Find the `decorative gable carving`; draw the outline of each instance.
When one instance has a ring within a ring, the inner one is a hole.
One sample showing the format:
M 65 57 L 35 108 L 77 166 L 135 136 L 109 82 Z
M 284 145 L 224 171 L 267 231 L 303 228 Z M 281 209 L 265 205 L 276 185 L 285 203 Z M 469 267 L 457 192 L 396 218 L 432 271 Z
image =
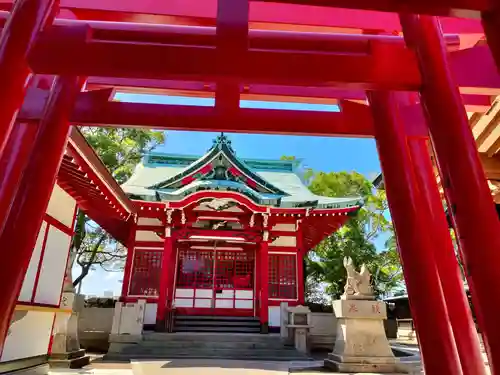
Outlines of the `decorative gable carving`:
M 222 181 L 230 181 L 240 183 L 259 193 L 270 194 L 285 196 L 287 194 L 260 177 L 236 157 L 230 141 L 225 135 L 222 134 L 214 140 L 214 144 L 207 154 L 193 163 L 180 173 L 168 179 L 148 188 L 157 190 L 161 189 L 176 190 L 181 188 L 197 180 Z

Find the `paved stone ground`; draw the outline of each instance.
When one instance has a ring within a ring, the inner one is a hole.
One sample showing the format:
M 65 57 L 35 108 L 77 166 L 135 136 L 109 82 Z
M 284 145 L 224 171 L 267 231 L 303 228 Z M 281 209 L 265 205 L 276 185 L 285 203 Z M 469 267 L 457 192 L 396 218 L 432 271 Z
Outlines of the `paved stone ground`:
M 146 360 L 127 362 L 110 362 L 102 361 L 100 356 L 94 356 L 93 361 L 90 366 L 80 370 L 52 370 L 49 375 L 288 375 L 292 373 L 303 375 L 319 375 L 317 368 L 323 365 L 320 357 L 314 358 L 318 360 L 311 362 L 297 362 L 249 361 L 225 360 L 178 359 L 170 360 Z M 401 362 L 407 364 L 412 370 L 411 375 L 424 375 L 421 368 L 419 348 L 416 342 L 406 342 L 397 340 L 390 343 L 394 346 L 413 355 L 400 358 Z M 317 369 L 311 370 L 305 370 L 306 364 Z M 295 371 L 301 369 L 300 373 Z M 484 355 L 486 365 L 486 356 Z

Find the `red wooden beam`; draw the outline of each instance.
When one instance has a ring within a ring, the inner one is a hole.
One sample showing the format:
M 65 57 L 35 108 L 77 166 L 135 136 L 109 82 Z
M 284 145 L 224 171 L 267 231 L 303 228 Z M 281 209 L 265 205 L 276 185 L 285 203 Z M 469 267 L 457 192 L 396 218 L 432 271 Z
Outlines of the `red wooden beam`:
M 151 44 L 130 42 L 94 41 L 84 43 L 80 40 L 63 42 L 59 39 L 47 38 L 38 43 L 29 57 L 30 66 L 37 73 L 42 74 L 100 76 L 165 79 L 189 79 L 215 81 L 228 75 L 217 63 L 217 48 L 176 45 Z M 341 84 L 363 89 L 380 88 L 402 90 L 417 90 L 420 85 L 420 76 L 412 53 L 402 46 L 381 42 L 373 42 L 370 54 L 325 53 L 261 50 L 248 50 L 246 60 L 230 73 L 242 82 L 257 83 L 307 85 L 323 84 L 336 85 Z
M 380 0 L 378 1 L 364 0 L 272 0 L 252 0 L 259 2 L 264 2 L 290 4 L 325 7 L 340 8 L 375 11 L 390 12 L 403 12 L 441 16 L 457 16 L 475 18 L 479 18 L 479 12 L 490 9 L 493 6 L 491 1 L 485 0 L 413 0 L 403 2 L 399 0 Z
M 313 104 L 334 105 L 340 100 L 348 100 L 362 103 L 366 102 L 366 95 L 364 90 L 351 90 L 333 87 L 324 87 L 273 85 L 253 84 L 249 85 L 240 85 L 240 100 Z M 114 89 L 115 92 L 134 94 L 148 94 L 200 98 L 215 98 L 215 84 L 191 81 L 181 81 L 103 77 L 89 77 L 86 88 L 90 90 Z M 495 92 L 500 90 L 500 83 L 498 84 L 499 88 L 487 87 L 495 85 L 496 77 L 492 80 L 482 80 L 485 87 L 471 89 L 470 87 L 464 88 L 464 92 L 474 92 L 474 94 L 463 94 L 462 98 L 468 112 L 486 112 L 492 104 L 492 96 Z M 495 71 L 484 71 L 480 74 L 490 74 Z M 467 83 L 467 75 L 463 74 L 464 82 Z
M 360 100 L 365 97 L 361 90 L 350 94 L 331 87 L 340 84 L 359 85 L 361 89 L 373 86 L 399 85 L 394 81 L 401 79 L 401 86 L 417 86 L 418 74 L 412 54 L 403 47 L 401 37 L 387 36 L 309 33 L 251 30 L 249 34 L 249 46 L 258 49 L 275 49 L 267 51 L 255 51 L 249 55 L 249 61 L 232 74 L 246 84 L 239 85 L 244 93 L 253 94 L 321 97 L 339 95 L 347 99 Z M 58 19 L 54 28 L 38 44 L 38 56 L 40 61 L 33 61 L 32 65 L 42 71 L 51 71 L 49 53 L 61 64 L 79 60 L 75 68 L 104 75 L 105 71 L 114 70 L 115 64 L 98 63 L 100 50 L 110 47 L 101 57 L 112 62 L 123 58 L 127 63 L 120 62 L 121 68 L 112 74 L 117 84 L 168 89 L 215 92 L 214 82 L 222 75 L 216 59 L 217 53 L 216 49 L 182 48 L 177 45 L 216 46 L 215 27 L 199 28 L 162 25 L 139 25 L 119 23 L 70 21 Z M 492 59 L 486 45 L 461 51 L 450 52 L 450 59 L 459 85 L 468 88 L 467 93 L 493 95 L 491 88 L 500 86 L 497 72 L 490 67 Z M 188 60 L 191 55 L 212 59 L 200 70 L 194 63 L 184 66 L 182 56 Z M 205 75 L 199 82 L 162 82 L 151 78 L 168 78 L 174 76 L 192 80 Z M 329 88 L 310 88 L 312 79 L 323 85 L 327 80 Z M 446 38 L 449 46 L 457 46 L 457 36 L 450 35 Z M 365 74 L 356 71 L 356 65 L 367 63 Z M 143 59 L 131 59 L 129 54 L 136 50 Z M 275 77 L 279 83 L 289 85 L 279 88 L 271 83 Z M 162 65 L 163 61 L 149 64 L 162 58 L 176 60 Z M 55 58 L 61 54 L 75 56 L 67 60 Z M 296 64 L 290 64 L 284 60 L 288 57 L 295 58 Z M 484 64 L 477 64 L 478 60 L 487 61 L 487 69 L 482 68 Z M 329 52 L 349 53 L 347 56 L 338 56 Z M 171 54 L 177 50 L 182 53 L 174 59 Z M 121 58 L 112 51 L 115 46 L 121 54 Z M 124 51 L 123 46 L 130 46 L 132 51 Z M 309 86 L 293 88 L 292 84 Z M 288 80 L 287 73 L 297 78 Z M 92 42 L 87 44 L 91 32 Z M 337 64 L 335 69 L 331 69 L 331 64 Z M 177 46 L 165 46 L 174 42 Z M 143 67 L 147 74 L 139 72 Z M 257 84 L 260 80 L 268 85 Z M 290 50 L 294 50 L 283 53 L 282 49 Z M 266 70 L 259 64 L 266 64 Z M 257 98 L 254 100 L 264 100 L 268 98 Z M 321 52 L 328 52 L 327 56 Z
M 205 107 L 115 102 L 96 100 L 93 92 L 81 93 L 71 117 L 72 122 L 79 125 L 104 126 L 148 127 L 157 129 L 211 131 L 226 131 L 252 133 L 308 135 L 369 137 L 373 135 L 372 119 L 370 111 L 365 105 L 349 102 L 343 103 L 342 112 L 287 111 L 263 109 L 240 109 L 230 123 L 217 113 L 213 107 Z M 27 96 L 22 110 L 18 116 L 19 121 L 30 121 L 40 119 L 43 114 L 43 107 L 39 104 L 44 95 L 42 90 Z
M 274 2 L 251 2 L 249 18 L 250 22 L 250 28 L 263 28 L 290 29 L 297 27 L 310 27 L 310 31 L 327 28 L 367 30 L 379 32 L 402 31 L 397 14 L 344 8 L 354 8 L 360 2 L 351 3 L 346 0 L 342 0 L 347 6 L 336 8 L 289 4 Z M 216 0 L 184 0 L 156 2 L 128 0 L 117 1 L 113 0 L 61 0 L 62 11 L 60 17 L 126 22 L 132 22 L 166 24 L 177 24 L 203 26 L 214 26 L 216 14 Z M 447 18 L 441 18 L 445 32 L 482 33 L 483 29 L 479 21 L 475 19 Z M 10 10 L 13 0 L 0 0 L 0 9 Z M 413 0 L 411 4 L 405 2 L 402 6 L 420 5 L 418 1 Z M 378 5 L 374 5 L 364 0 L 370 6 L 377 6 L 381 8 L 387 6 L 387 2 Z M 479 3 L 479 7 L 484 4 L 484 0 Z M 440 3 L 436 3 L 437 7 L 441 9 Z M 449 7 L 455 3 L 460 0 L 455 0 Z
M 109 22 L 86 20 L 70 20 L 57 17 L 52 28 L 46 34 L 53 38 L 59 38 L 69 32 L 73 33 L 88 29 L 94 40 L 121 41 L 130 41 L 181 45 L 216 46 L 218 42 L 217 27 L 208 26 L 204 27 L 200 26 L 195 27 L 166 24 L 153 24 L 118 22 Z M 403 37 L 394 35 L 349 34 L 334 32 L 313 32 L 253 29 L 248 31 L 248 47 L 258 49 L 274 49 L 334 52 L 370 53 L 370 42 L 377 41 L 404 44 Z M 460 46 L 460 36 L 456 34 L 446 34 L 448 48 L 457 50 Z M 9 12 L 0 12 L 0 26 L 3 27 L 9 16 Z M 225 40 L 229 37 L 225 34 L 221 39 Z
M 92 175 L 96 184 L 100 187 L 101 191 L 105 193 L 118 204 L 124 212 L 129 212 L 133 213 L 137 211 L 136 207 L 130 200 L 113 177 L 111 175 L 93 149 L 88 143 L 77 128 L 72 128 L 70 134 L 69 143 L 70 147 L 68 149 L 70 153 L 78 164 L 84 169 L 86 169 L 85 173 Z M 43 91 L 38 91 L 39 95 L 43 95 Z

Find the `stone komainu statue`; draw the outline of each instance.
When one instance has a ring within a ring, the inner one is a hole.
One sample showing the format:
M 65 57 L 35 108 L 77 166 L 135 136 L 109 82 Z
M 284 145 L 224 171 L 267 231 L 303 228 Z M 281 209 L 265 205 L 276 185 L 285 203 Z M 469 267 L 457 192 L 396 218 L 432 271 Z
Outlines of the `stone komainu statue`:
M 347 273 L 347 279 L 346 284 L 344 288 L 344 294 L 342 295 L 342 299 L 374 299 L 372 286 L 371 285 L 371 275 L 364 263 L 361 267 L 360 272 L 357 272 L 354 267 L 351 257 L 344 257 L 343 265 L 346 269 Z

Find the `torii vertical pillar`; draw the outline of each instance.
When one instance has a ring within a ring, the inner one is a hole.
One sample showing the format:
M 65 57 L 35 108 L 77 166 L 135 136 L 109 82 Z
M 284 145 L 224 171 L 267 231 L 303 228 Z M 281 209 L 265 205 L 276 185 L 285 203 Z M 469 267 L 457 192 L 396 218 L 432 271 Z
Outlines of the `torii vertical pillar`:
M 482 167 L 474 138 L 469 125 L 467 115 L 458 88 L 454 82 L 447 62 L 446 47 L 437 17 L 405 14 L 400 16 L 401 22 L 407 43 L 417 54 L 423 81 L 421 99 L 427 114 L 430 132 L 445 186 L 448 201 L 455 220 L 460 241 L 464 266 L 476 306 L 478 321 L 482 332 L 489 358 L 490 369 L 493 374 L 500 374 L 500 321 L 498 317 L 498 302 L 500 298 L 500 281 L 498 267 L 500 263 L 500 223 Z
M 481 353 L 479 339 L 463 284 L 462 274 L 459 268 L 442 203 L 437 184 L 431 159 L 429 153 L 429 144 L 428 137 L 407 137 L 407 144 L 419 188 L 421 192 L 422 203 L 421 208 L 425 209 L 428 222 L 427 228 L 432 242 L 434 254 L 434 261 L 437 266 L 446 306 L 462 368 L 463 375 L 486 375 L 486 369 Z
M 0 235 L 0 254 L 2 261 L 0 265 L 0 353 L 10 324 L 10 320 L 26 272 L 28 267 L 40 225 L 43 219 L 68 139 L 70 127 L 68 120 L 78 93 L 81 89 L 84 81 L 77 77 L 59 77 L 54 84 L 47 102 L 43 118 L 40 123 L 29 160 L 4 228 Z
M 447 312 L 435 262 L 431 240 L 427 233 L 430 223 L 426 222 L 421 206 L 421 199 L 407 146 L 404 125 L 400 121 L 391 92 L 382 91 L 380 92 L 369 92 L 368 96 L 374 117 L 375 134 L 390 210 L 398 241 L 399 249 L 413 317 L 416 325 L 426 375 L 456 375 L 462 373 L 452 332 L 447 316 Z
M 16 0 L 10 15 L 1 33 L 0 40 L 0 97 L 2 101 L 0 108 L 0 156 L 3 152 L 8 138 L 13 126 L 18 111 L 22 104 L 30 73 L 26 58 L 35 39 L 46 25 L 51 25 L 58 9 L 59 1 L 55 0 Z
M 482 18 L 482 24 L 485 32 L 486 38 L 496 64 L 500 73 L 500 6 L 498 5 L 490 10 L 482 12 L 481 16 Z
M 13 198 L 19 185 L 32 148 L 38 125 L 37 123 L 22 123 L 16 122 L 8 140 L 8 143 L 4 149 L 4 153 L 0 157 L 0 233 L 5 224 L 5 220 L 13 203 Z

